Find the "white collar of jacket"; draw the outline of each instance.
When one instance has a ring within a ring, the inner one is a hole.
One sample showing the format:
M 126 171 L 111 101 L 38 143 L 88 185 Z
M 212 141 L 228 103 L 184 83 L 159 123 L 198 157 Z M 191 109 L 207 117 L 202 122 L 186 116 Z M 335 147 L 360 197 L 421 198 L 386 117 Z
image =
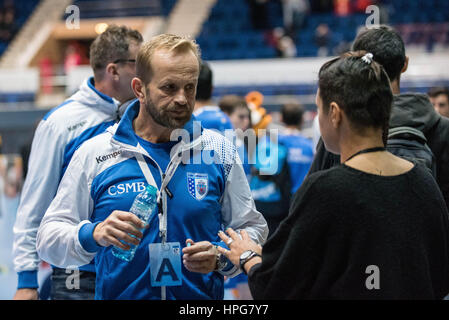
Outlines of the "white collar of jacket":
M 106 113 L 111 114 L 118 113 L 120 102 L 114 98 L 110 97 L 99 91 L 95 88 L 94 83 L 94 79 L 95 78 L 91 77 L 84 80 L 80 87 L 78 91 L 72 95 L 69 99 L 74 100 L 86 106 L 102 110 Z

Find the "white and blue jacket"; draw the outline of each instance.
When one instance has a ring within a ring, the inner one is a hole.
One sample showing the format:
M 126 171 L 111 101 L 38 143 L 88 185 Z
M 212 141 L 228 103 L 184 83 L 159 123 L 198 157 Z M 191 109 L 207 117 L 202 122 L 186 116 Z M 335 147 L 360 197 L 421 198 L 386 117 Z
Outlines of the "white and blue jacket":
M 45 213 L 57 191 L 59 183 L 76 149 L 86 140 L 100 133 L 119 120 L 119 102 L 112 98 L 96 90 L 94 86 L 93 77 L 85 80 L 78 91 L 57 107 L 52 109 L 40 122 L 34 135 L 29 161 L 28 173 L 22 190 L 20 202 L 14 227 L 14 238 L 13 251 L 15 271 L 18 272 L 18 288 L 38 288 L 37 277 L 38 265 L 40 261 L 36 249 L 36 236 L 38 228 Z M 94 271 L 94 265 L 83 267 L 83 270 Z
M 103 133 L 86 142 L 76 151 L 62 180 L 57 194 L 46 213 L 37 235 L 37 249 L 42 258 L 59 267 L 78 266 L 90 262 L 95 256 L 96 272 L 96 299 L 161 299 L 161 287 L 151 287 L 150 282 L 149 244 L 161 242 L 158 215 L 153 213 L 149 225 L 132 261 L 126 262 L 112 256 L 112 247 L 99 247 L 93 238 L 93 231 L 97 223 L 103 221 L 115 210 L 129 211 L 134 198 L 149 184 L 137 159 L 145 161 L 162 196 L 167 224 L 167 242 L 179 242 L 184 248 L 186 239 L 190 238 L 196 242 L 207 241 L 224 246 L 217 235 L 218 231 L 230 227 L 236 230 L 245 229 L 256 243 L 263 244 L 267 236 L 268 230 L 265 219 L 256 209 L 243 169 L 233 144 L 217 132 L 200 128 L 198 137 L 194 136 L 194 115 L 185 126 L 193 143 L 189 144 L 182 140 L 172 146 L 171 159 L 157 159 L 150 155 L 141 144 L 132 127 L 132 122 L 139 112 L 140 103 L 136 101 L 127 110 L 121 121 Z M 182 286 L 167 287 L 166 299 L 223 299 L 223 273 L 232 276 L 241 272 L 228 261 L 228 266 L 221 272 L 212 272 L 206 275 L 190 272 L 182 265 Z M 190 178 L 196 175 L 207 177 L 206 191 L 200 194 L 192 188 Z M 215 157 L 211 164 L 200 161 L 205 154 Z M 163 160 L 168 164 L 165 172 L 159 167 Z M 162 184 L 168 188 L 161 188 Z

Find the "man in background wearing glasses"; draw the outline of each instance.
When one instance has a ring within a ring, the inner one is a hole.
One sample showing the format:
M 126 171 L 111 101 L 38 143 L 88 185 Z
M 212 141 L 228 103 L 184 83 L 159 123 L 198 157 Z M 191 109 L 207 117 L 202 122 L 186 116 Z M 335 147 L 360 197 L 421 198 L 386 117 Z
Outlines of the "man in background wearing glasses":
M 40 123 L 35 133 L 32 145 L 27 176 L 23 188 L 14 228 L 14 236 L 13 253 L 15 270 L 18 274 L 18 289 L 13 299 L 23 299 L 28 300 L 39 299 L 37 275 L 40 261 L 36 249 L 36 235 L 43 216 L 54 197 L 61 179 L 75 150 L 85 141 L 103 132 L 108 127 L 119 120 L 130 100 L 135 99 L 131 86 L 131 80 L 135 75 L 135 58 L 143 40 L 139 32 L 123 26 L 111 26 L 94 40 L 90 48 L 90 62 L 94 76 L 85 80 L 78 91 L 46 115 Z M 93 299 L 95 294 L 95 266 L 91 263 L 79 268 L 79 281 L 72 286 L 69 278 L 74 272 L 66 273 L 66 269 L 53 268 L 50 299 Z

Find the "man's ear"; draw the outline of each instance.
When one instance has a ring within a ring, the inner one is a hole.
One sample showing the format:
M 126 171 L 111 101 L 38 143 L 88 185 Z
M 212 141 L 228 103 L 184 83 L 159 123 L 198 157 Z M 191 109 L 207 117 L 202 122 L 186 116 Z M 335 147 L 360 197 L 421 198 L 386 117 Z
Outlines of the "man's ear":
M 134 77 L 131 82 L 131 86 L 134 93 L 137 99 L 139 99 L 139 101 L 143 102 L 145 98 L 145 87 L 141 79 L 136 77 Z
M 410 57 L 406 56 L 405 62 L 403 67 L 401 73 L 405 73 L 407 71 L 409 63 L 409 58 Z
M 109 63 L 106 67 L 106 72 L 109 76 L 112 79 L 118 81 L 119 79 L 119 75 L 118 73 L 116 64 L 112 63 Z
M 336 129 L 339 127 L 342 119 L 342 111 L 338 104 L 336 102 L 332 102 L 330 103 L 329 112 L 329 116 L 333 127 Z

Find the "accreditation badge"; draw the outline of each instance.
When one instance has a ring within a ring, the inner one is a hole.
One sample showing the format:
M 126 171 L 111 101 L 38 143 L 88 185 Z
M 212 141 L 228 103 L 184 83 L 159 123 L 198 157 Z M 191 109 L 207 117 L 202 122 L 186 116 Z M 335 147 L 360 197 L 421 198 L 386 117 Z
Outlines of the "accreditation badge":
M 168 286 L 178 286 L 182 285 L 181 251 L 181 247 L 179 242 L 170 242 L 168 243 L 157 243 L 149 244 L 150 269 L 151 279 L 151 286 L 155 287 Z

